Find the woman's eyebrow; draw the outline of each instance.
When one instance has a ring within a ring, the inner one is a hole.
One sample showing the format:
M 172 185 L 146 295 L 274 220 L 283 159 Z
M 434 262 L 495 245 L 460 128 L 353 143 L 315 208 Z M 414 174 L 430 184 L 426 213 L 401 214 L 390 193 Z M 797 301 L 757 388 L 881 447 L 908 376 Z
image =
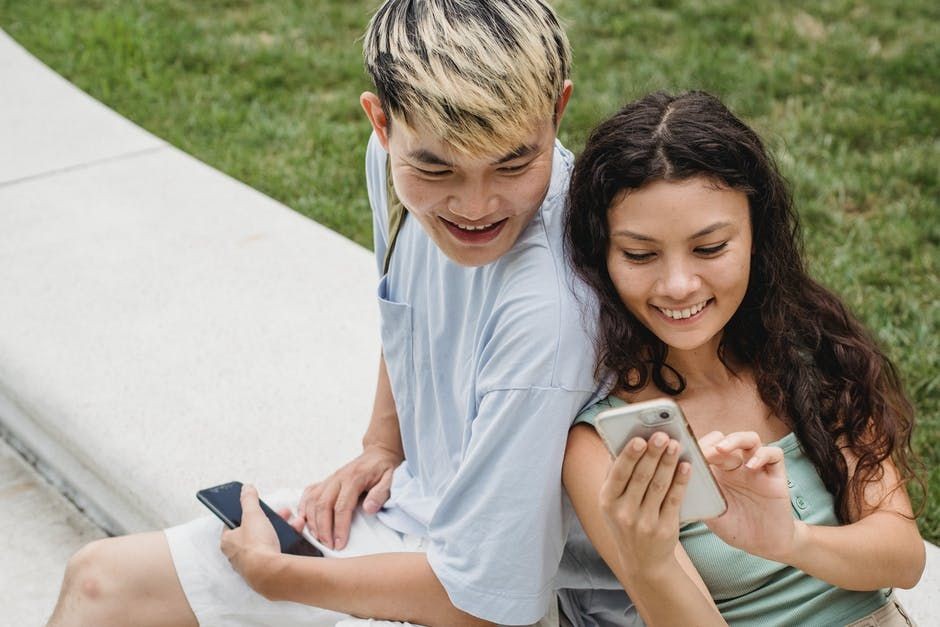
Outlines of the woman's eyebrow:
M 654 242 L 659 241 L 654 238 L 648 236 L 633 232 L 628 230 L 623 229 L 614 232 L 610 235 L 613 237 L 624 237 L 641 241 Z
M 732 225 L 731 221 L 720 221 L 712 224 L 696 232 L 689 237 L 688 240 L 693 240 L 710 234 L 721 229 Z M 655 238 L 625 229 L 615 231 L 610 235 L 613 237 L 625 237 L 646 242 L 659 242 Z
M 730 221 L 721 221 L 708 226 L 698 231 L 688 238 L 691 240 L 696 239 L 712 233 L 723 228 L 733 225 Z

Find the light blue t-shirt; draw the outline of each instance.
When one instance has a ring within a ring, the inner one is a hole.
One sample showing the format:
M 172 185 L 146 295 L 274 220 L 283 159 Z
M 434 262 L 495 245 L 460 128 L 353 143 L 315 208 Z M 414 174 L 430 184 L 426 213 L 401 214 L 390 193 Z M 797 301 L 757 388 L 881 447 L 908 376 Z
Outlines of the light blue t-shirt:
M 505 256 L 485 266 L 472 268 L 455 264 L 440 251 L 413 216 L 406 218 L 398 237 L 387 276 L 381 278 L 378 290 L 383 350 L 397 408 L 406 460 L 396 469 L 390 497 L 379 519 L 394 530 L 429 537 L 428 561 L 455 605 L 468 613 L 497 623 L 526 624 L 540 620 L 553 597 L 553 581 L 565 542 L 561 470 L 568 429 L 578 412 L 595 399 L 593 343 L 585 324 L 597 316 L 585 291 L 574 296 L 575 283 L 562 253 L 562 218 L 573 156 L 556 141 L 550 187 L 542 206 Z M 374 220 L 375 255 L 380 274 L 387 245 L 386 153 L 373 135 L 367 150 L 366 173 Z

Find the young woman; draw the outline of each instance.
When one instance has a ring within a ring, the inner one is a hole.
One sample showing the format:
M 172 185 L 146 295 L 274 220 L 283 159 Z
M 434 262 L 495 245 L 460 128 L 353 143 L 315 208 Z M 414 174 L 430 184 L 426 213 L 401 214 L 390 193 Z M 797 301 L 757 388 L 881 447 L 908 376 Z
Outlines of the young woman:
M 913 412 L 890 362 L 838 299 L 806 274 L 797 219 L 786 185 L 758 136 L 709 94 L 694 92 L 675 97 L 657 93 L 629 105 L 595 130 L 576 164 L 570 190 L 566 237 L 575 268 L 600 297 L 597 375 L 613 377 L 611 397 L 583 413 L 569 435 L 563 479 L 584 529 L 648 625 L 849 625 L 875 613 L 884 625 L 909 624 L 889 589 L 914 587 L 923 571 L 925 555 L 905 486 L 913 477 L 910 446 Z M 729 505 L 726 514 L 704 523 L 680 524 L 679 508 L 691 469 L 678 461 L 678 443 L 663 434 L 631 441 L 613 461 L 591 424 L 602 409 L 664 396 L 676 399 L 696 434 Z M 567 605 L 585 616 L 609 616 L 613 608 L 597 611 L 586 594 Z

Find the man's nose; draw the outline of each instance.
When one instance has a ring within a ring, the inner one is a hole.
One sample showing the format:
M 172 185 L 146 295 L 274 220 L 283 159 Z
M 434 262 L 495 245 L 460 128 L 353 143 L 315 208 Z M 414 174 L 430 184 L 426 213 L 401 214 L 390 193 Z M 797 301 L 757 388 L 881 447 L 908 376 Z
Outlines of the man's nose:
M 475 222 L 495 213 L 498 208 L 498 203 L 496 198 L 488 193 L 484 186 L 478 185 L 464 188 L 450 198 L 448 210 L 457 217 L 465 219 L 469 222 Z

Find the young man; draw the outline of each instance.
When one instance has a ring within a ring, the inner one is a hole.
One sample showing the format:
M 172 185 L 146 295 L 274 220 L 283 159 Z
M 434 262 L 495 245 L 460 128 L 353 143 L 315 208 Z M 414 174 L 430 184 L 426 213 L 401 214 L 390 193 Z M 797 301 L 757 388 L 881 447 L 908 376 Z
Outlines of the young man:
M 387 0 L 374 16 L 365 38 L 365 60 L 377 90 L 360 99 L 374 132 L 367 149 L 366 170 L 374 221 L 383 353 L 374 409 L 361 456 L 325 481 L 304 491 L 295 525 L 308 524 L 328 555 L 350 559 L 304 558 L 279 554 L 272 527 L 260 511 L 253 488 L 243 491 L 243 526 L 220 536 L 221 524 L 209 517 L 161 532 L 105 540 L 88 546 L 71 559 L 53 624 L 333 624 L 347 614 L 428 625 L 531 624 L 543 617 L 554 598 L 553 581 L 565 541 L 560 470 L 571 419 L 595 396 L 592 347 L 562 251 L 561 218 L 572 158 L 555 137 L 571 92 L 568 42 L 552 10 L 541 0 L 460 1 L 448 0 Z M 407 210 L 394 243 L 389 239 L 397 213 L 389 208 L 398 198 Z M 353 512 L 365 492 L 364 511 Z

